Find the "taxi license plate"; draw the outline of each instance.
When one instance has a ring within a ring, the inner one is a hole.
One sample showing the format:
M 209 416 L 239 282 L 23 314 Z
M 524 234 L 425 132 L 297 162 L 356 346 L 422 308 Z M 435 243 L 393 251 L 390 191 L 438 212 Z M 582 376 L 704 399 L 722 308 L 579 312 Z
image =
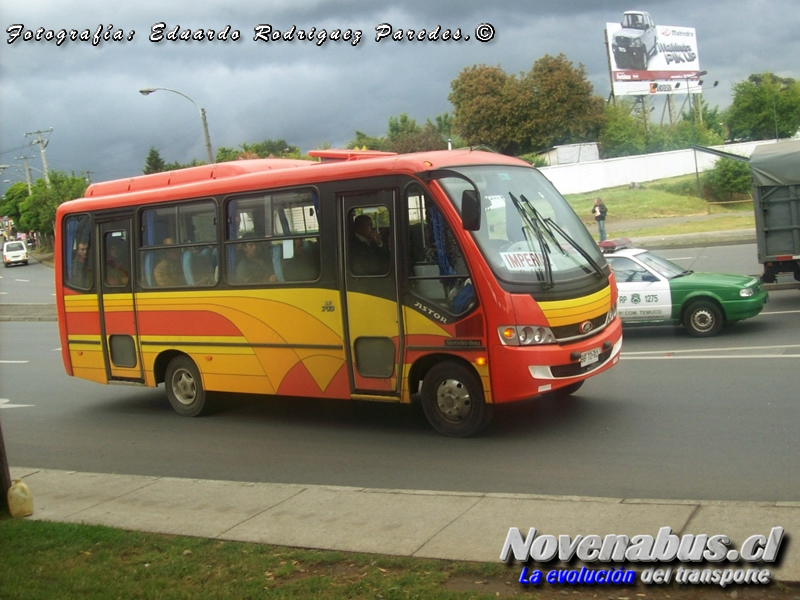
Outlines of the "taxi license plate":
M 593 363 L 598 362 L 600 355 L 600 348 L 596 348 L 591 350 L 581 353 L 580 362 L 580 366 L 583 367 Z

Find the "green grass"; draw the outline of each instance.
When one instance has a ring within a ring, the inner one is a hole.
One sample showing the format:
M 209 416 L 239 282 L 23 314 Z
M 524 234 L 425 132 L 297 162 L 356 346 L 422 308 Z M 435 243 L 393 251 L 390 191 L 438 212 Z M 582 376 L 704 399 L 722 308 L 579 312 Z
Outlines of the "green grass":
M 364 598 L 386 600 L 484 600 L 517 596 L 534 600 L 562 600 L 565 595 L 575 600 L 645 598 L 649 600 L 725 600 L 729 594 L 714 586 L 660 585 L 610 586 L 520 585 L 518 579 L 521 567 L 517 564 L 461 562 L 290 548 L 239 542 L 125 531 L 102 526 L 34 521 L 0 517 L 0 597 L 4 600 L 110 600 L 195 600 L 299 599 L 344 600 Z M 800 588 L 775 581 L 768 587 L 754 586 L 753 592 L 769 592 L 770 600 L 796 600 Z
M 694 175 L 689 175 L 641 184 L 640 189 L 629 189 L 628 185 L 596 191 L 589 193 L 567 195 L 566 199 L 580 217 L 590 220 L 591 208 L 595 197 L 601 197 L 609 210 L 609 219 L 619 220 L 704 215 L 709 213 L 709 206 L 711 212 L 735 212 L 752 213 L 752 203 L 730 204 L 719 205 L 714 203 L 709 203 L 693 194 L 674 193 L 666 190 L 683 187 L 678 185 L 681 181 L 694 180 Z M 709 227 L 717 227 L 710 223 Z
M 755 227 L 755 217 L 751 214 L 749 215 L 720 217 L 709 221 L 695 221 L 660 227 L 652 227 L 628 230 L 618 230 L 609 227 L 609 234 L 615 237 L 633 237 L 658 236 L 715 231 L 723 231 L 743 229 L 751 229 Z
M 495 598 L 495 592 L 479 593 L 490 577 L 505 586 L 519 574 L 503 564 L 467 563 L 287 548 L 248 543 L 123 531 L 101 526 L 45 522 L 6 518 L 0 520 L 2 555 L 0 562 L 0 599 L 43 600 L 78 598 L 87 600 L 128 599 L 176 599 L 315 598 L 336 600 L 350 598 Z M 447 589 L 451 580 L 479 582 L 470 593 Z

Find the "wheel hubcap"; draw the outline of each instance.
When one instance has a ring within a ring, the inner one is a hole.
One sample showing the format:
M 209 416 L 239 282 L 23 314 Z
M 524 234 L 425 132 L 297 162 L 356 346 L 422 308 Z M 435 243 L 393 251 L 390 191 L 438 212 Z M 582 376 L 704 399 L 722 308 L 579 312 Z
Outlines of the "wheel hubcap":
M 190 405 L 196 399 L 196 385 L 193 377 L 188 371 L 182 370 L 177 370 L 173 376 L 172 381 L 172 386 L 175 397 L 182 405 Z
M 437 391 L 437 404 L 440 411 L 445 418 L 451 421 L 461 421 L 467 417 L 471 410 L 471 401 L 468 389 L 463 383 L 457 380 L 448 379 L 441 382 Z
M 695 313 L 692 318 L 692 322 L 695 328 L 700 331 L 707 331 L 713 328 L 714 324 L 714 316 L 710 311 L 702 310 Z

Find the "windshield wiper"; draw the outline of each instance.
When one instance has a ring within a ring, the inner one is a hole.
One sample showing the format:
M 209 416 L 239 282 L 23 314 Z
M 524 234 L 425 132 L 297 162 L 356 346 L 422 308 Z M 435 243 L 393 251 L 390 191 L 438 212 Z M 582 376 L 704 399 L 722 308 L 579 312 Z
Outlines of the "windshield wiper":
M 584 249 L 574 240 L 554 221 L 550 218 L 543 218 L 534 206 L 526 199 L 524 195 L 521 195 L 521 199 L 525 202 L 525 208 L 531 211 L 535 219 L 537 219 L 548 232 L 554 241 L 556 239 L 553 228 L 586 260 L 599 277 L 605 277 L 605 274 L 600 266 L 591 256 L 588 252 Z M 564 255 L 568 254 L 560 245 L 556 244 Z
M 545 287 L 549 289 L 553 287 L 553 282 L 552 269 L 549 255 L 550 251 L 542 233 L 540 226 L 535 217 L 531 219 L 531 216 L 519 200 L 514 195 L 510 190 L 509 195 L 516 208 L 529 228 L 533 230 L 535 234 L 540 246 L 544 264 L 544 277 Z

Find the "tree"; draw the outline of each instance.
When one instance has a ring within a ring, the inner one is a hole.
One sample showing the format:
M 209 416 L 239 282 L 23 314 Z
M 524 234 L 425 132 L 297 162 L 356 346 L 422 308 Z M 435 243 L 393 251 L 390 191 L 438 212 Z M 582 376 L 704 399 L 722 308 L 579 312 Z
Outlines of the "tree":
M 7 188 L 6 192 L 0 201 L 0 215 L 6 216 L 12 219 L 18 228 L 20 221 L 20 208 L 22 204 L 28 197 L 28 192 L 27 185 L 21 182 L 17 182 Z
M 530 115 L 530 108 L 523 105 L 522 90 L 516 77 L 507 75 L 500 67 L 474 66 L 463 69 L 456 79 L 451 82 L 451 92 L 448 98 L 454 107 L 454 128 L 468 145 L 487 145 L 501 152 L 509 154 L 517 154 L 532 150 L 523 141 L 520 126 Z
M 147 155 L 143 172 L 144 175 L 166 171 L 165 170 L 165 162 L 161 157 L 158 150 L 154 147 L 151 146 Z
M 382 151 L 389 151 L 389 146 L 388 142 L 385 138 L 381 138 L 370 136 L 365 133 L 360 131 L 356 131 L 356 137 L 345 145 L 347 149 L 364 149 Z
M 608 158 L 635 155 L 645 153 L 645 129 L 641 119 L 637 119 L 633 113 L 634 105 L 633 100 L 622 98 L 613 103 L 608 103 L 605 107 L 605 126 L 599 136 L 598 143 L 600 153 L 602 158 Z
M 446 149 L 447 144 L 437 126 L 428 119 L 425 125 L 421 127 L 405 113 L 397 117 L 389 117 L 387 136 L 390 150 L 399 153 L 405 153 L 425 151 Z
M 791 78 L 780 78 L 770 72 L 750 75 L 746 81 L 739 82 L 733 86 L 734 97 L 731 105 L 724 111 L 723 115 L 730 139 L 754 140 L 773 139 L 777 136 L 781 138 L 792 137 L 800 128 L 800 83 Z
M 43 178 L 38 178 L 32 187 L 31 194 L 20 204 L 20 216 L 18 229 L 24 231 L 34 231 L 46 234 L 53 233 L 56 210 L 61 203 L 84 196 L 87 186 L 86 180 L 82 177 L 73 174 L 69 175 L 60 171 L 49 171 L 50 186 L 47 186 Z
M 452 83 L 449 99 L 454 106 L 454 127 L 468 144 L 485 144 L 503 153 L 518 154 L 544 150 L 556 144 L 596 141 L 604 121 L 602 98 L 594 95 L 583 65 L 575 67 L 562 53 L 555 57 L 547 55 L 536 61 L 529 72 L 518 77 L 506 74 L 500 67 L 476 66 L 464 69 Z
M 409 117 L 405 112 L 396 117 L 389 117 L 386 137 L 377 137 L 371 136 L 356 130 L 356 137 L 347 144 L 347 148 L 356 149 L 364 149 L 402 153 L 406 153 L 447 149 L 447 140 L 452 138 L 444 132 L 450 133 L 451 118 L 448 114 L 443 114 L 436 117 L 436 124 L 429 119 L 421 127 L 414 118 Z
M 563 53 L 555 57 L 547 55 L 536 61 L 531 71 L 520 80 L 524 90 L 531 95 L 530 105 L 533 110 L 527 121 L 526 136 L 532 145 L 532 149 L 538 148 L 542 149 L 557 145 L 596 140 L 604 121 L 603 108 L 605 104 L 603 98 L 594 94 L 592 85 L 588 80 L 584 66 L 580 64 L 575 68 Z
M 299 147 L 288 144 L 284 139 L 274 140 L 269 139 L 250 144 L 246 143 L 240 144 L 239 148 L 221 147 L 217 149 L 216 158 L 216 162 L 227 162 L 237 160 L 260 158 L 300 158 L 300 151 Z

